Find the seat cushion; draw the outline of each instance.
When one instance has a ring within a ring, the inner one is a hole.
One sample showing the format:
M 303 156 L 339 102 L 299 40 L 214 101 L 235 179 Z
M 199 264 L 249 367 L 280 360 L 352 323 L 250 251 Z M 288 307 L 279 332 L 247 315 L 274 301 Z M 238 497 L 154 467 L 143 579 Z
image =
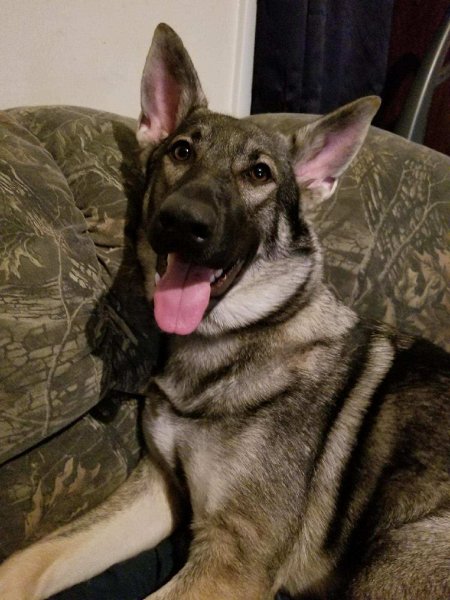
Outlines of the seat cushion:
M 147 383 L 157 356 L 159 335 L 143 290 L 142 276 L 128 232 L 133 230 L 133 221 L 139 212 L 143 183 L 134 133 L 135 121 L 88 109 L 47 107 L 17 109 L 0 113 L 0 440 L 0 554 L 5 554 L 102 500 L 126 477 L 140 455 L 137 427 L 138 404 L 133 398 Z M 90 411 L 102 400 L 105 410 Z

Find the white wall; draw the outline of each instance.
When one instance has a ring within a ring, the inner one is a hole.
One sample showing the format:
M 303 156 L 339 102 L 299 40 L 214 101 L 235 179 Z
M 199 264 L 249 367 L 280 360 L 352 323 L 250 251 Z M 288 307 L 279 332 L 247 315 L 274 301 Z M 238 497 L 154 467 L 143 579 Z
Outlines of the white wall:
M 162 20 L 173 27 L 182 38 L 197 69 L 211 108 L 241 116 L 249 113 L 250 103 L 256 6 L 256 0 L 0 0 L 0 109 L 15 106 L 49 104 L 68 104 L 98 108 L 130 116 L 137 116 L 139 112 L 139 91 L 140 77 L 154 28 Z

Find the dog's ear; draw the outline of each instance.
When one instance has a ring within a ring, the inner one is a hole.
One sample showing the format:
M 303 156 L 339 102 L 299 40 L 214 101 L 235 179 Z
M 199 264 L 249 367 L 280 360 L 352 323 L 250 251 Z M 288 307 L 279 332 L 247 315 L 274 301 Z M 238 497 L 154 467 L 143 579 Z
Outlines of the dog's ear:
M 300 129 L 294 138 L 293 149 L 293 164 L 294 172 L 304 200 L 318 202 L 327 198 L 334 192 L 339 178 L 347 168 L 361 147 L 365 139 L 372 119 L 380 106 L 380 99 L 375 96 L 369 96 L 350 103 Z
M 173 132 L 186 115 L 195 107 L 207 107 L 207 102 L 199 81 L 198 76 L 190 58 L 180 38 L 168 25 L 162 23 L 156 28 L 143 72 L 141 84 L 141 113 L 138 123 L 137 138 L 141 147 L 157 144 Z

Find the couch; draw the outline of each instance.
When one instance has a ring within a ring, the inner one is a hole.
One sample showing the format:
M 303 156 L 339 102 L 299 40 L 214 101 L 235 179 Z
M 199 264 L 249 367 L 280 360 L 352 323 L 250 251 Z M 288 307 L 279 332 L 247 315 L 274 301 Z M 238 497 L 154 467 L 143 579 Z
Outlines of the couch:
M 92 109 L 59 106 L 11 109 L 0 114 L 0 560 L 102 501 L 127 477 L 139 458 L 142 446 L 139 428 L 140 396 L 157 360 L 160 335 L 143 292 L 142 275 L 136 259 L 133 234 L 144 184 L 132 120 Z M 373 127 L 361 152 L 331 198 L 307 214 L 314 223 L 325 250 L 325 274 L 330 285 L 344 301 L 369 318 L 380 319 L 426 337 L 443 347 L 450 347 L 449 239 L 450 158 Z M 263 126 L 290 133 L 309 118 L 301 115 L 259 115 L 252 118 Z

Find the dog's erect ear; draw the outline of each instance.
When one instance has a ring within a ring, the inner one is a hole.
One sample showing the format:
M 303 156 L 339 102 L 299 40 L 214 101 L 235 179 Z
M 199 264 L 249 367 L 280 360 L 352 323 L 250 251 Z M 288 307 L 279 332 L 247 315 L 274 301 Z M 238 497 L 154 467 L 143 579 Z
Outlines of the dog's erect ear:
M 207 107 L 207 102 L 194 67 L 191 60 L 178 35 L 167 25 L 162 23 L 156 28 L 144 68 L 141 84 L 141 113 L 138 123 L 137 138 L 141 147 L 157 144 L 173 132 L 186 115 L 195 107 Z
M 339 178 L 347 168 L 361 147 L 365 139 L 372 119 L 380 106 L 380 99 L 375 96 L 369 96 L 350 103 L 300 129 L 294 140 L 293 149 L 294 157 L 293 164 L 294 172 L 304 200 L 316 202 L 326 199 L 334 192 Z

